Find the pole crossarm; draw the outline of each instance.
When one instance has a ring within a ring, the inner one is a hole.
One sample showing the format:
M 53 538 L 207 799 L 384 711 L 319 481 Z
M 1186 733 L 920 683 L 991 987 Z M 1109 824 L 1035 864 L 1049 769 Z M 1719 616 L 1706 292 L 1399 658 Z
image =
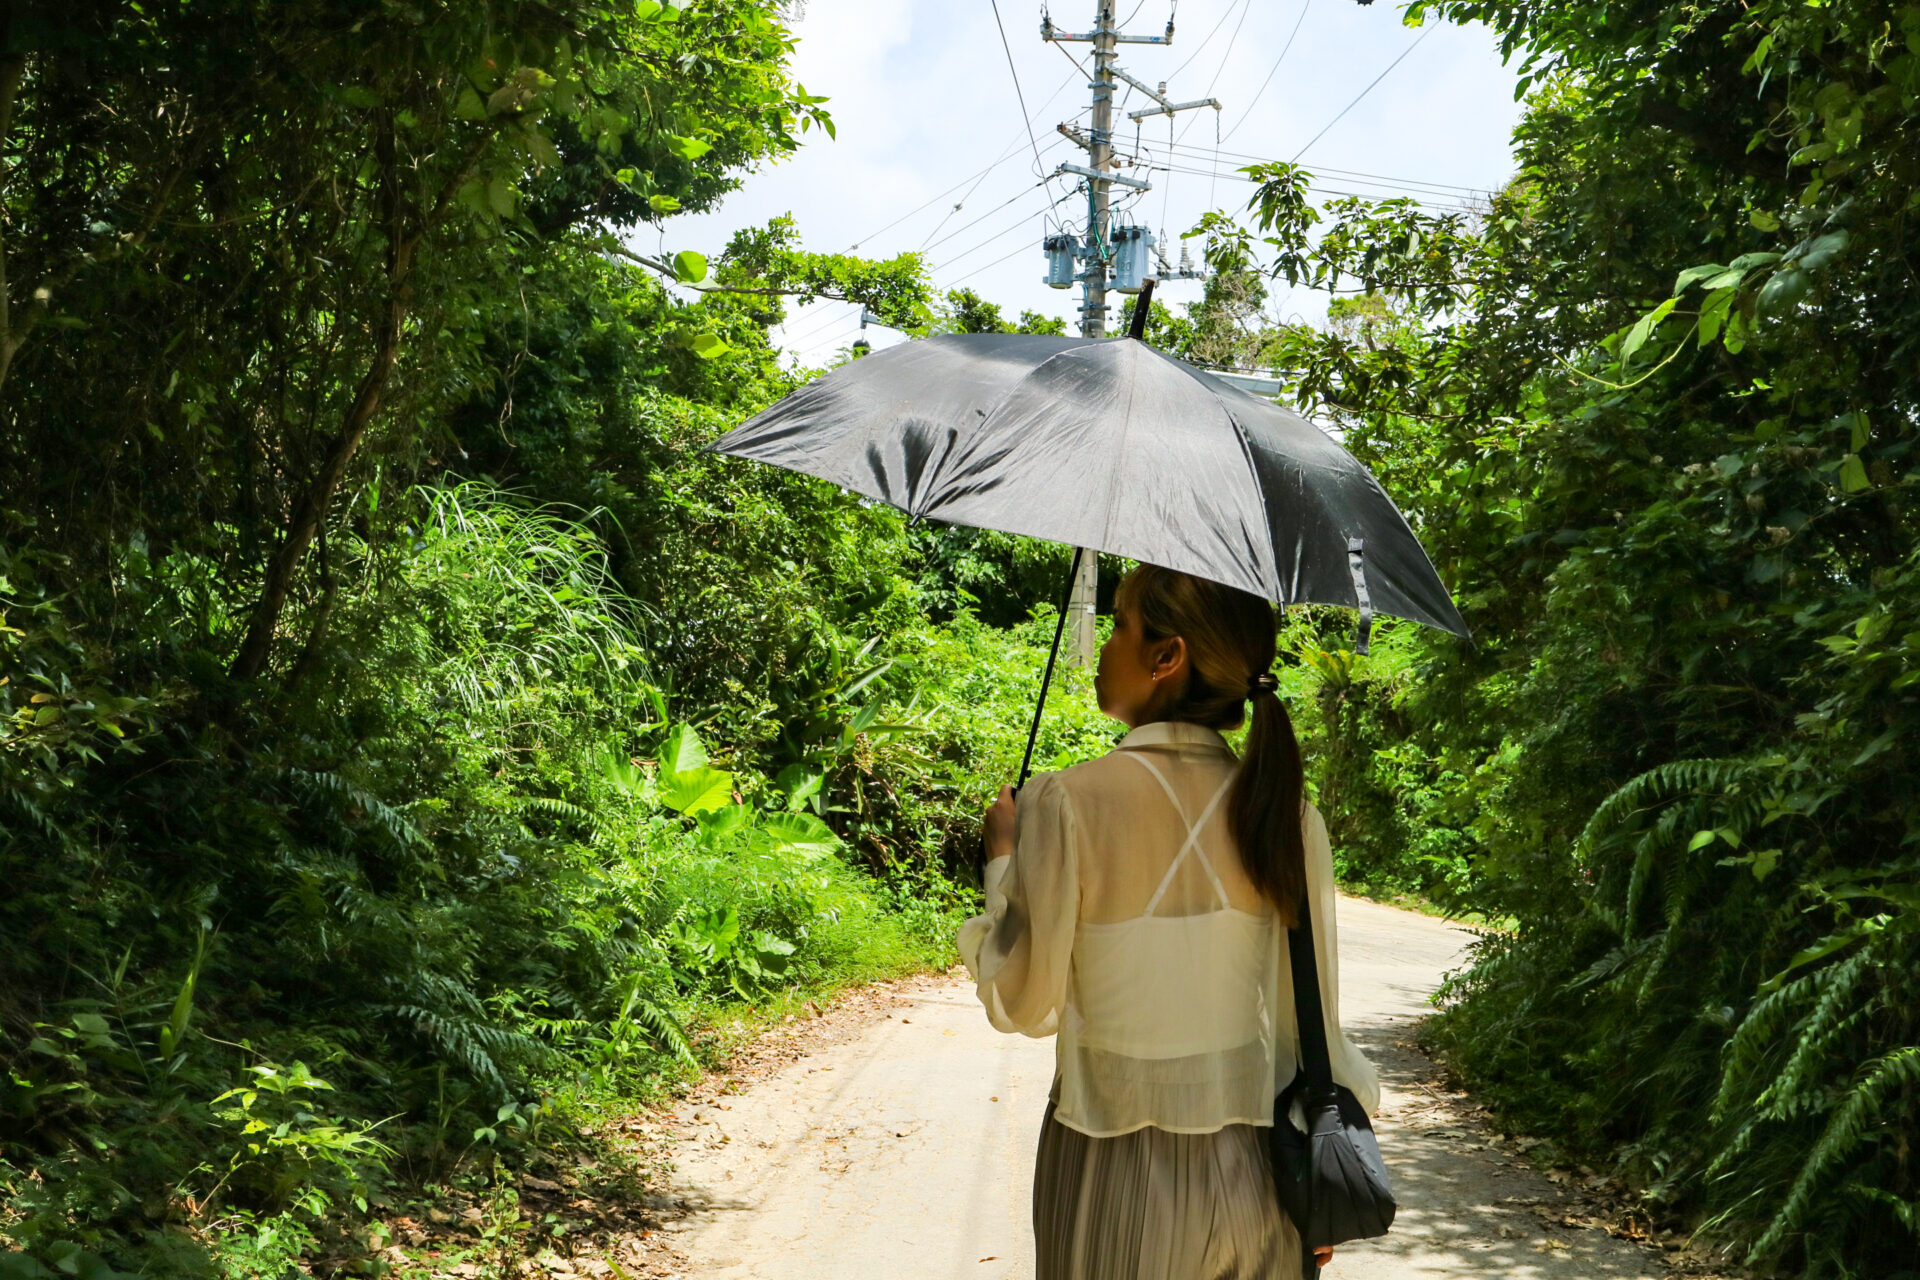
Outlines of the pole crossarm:
M 1069 173 L 1100 181 L 1113 183 L 1144 191 L 1152 189 L 1149 181 L 1099 171 L 1094 169 L 1069 163 L 1061 163 L 1056 170 L 1055 174 L 1065 174 Z
M 1170 103 L 1163 100 L 1161 106 L 1128 112 L 1129 118 L 1138 121 L 1151 116 L 1164 115 L 1170 116 L 1178 112 L 1190 109 L 1209 106 L 1218 111 L 1222 109 L 1222 105 L 1218 99 L 1210 97 L 1182 103 Z
M 1052 24 L 1050 18 L 1043 16 L 1041 22 L 1041 35 L 1043 40 L 1062 43 L 1069 42 L 1094 43 L 1102 38 L 1103 32 L 1076 33 L 1057 28 Z M 1105 38 L 1115 43 L 1124 43 L 1158 45 L 1171 45 L 1175 25 L 1170 20 L 1163 34 L 1158 36 L 1143 36 L 1127 35 L 1112 31 L 1104 32 Z

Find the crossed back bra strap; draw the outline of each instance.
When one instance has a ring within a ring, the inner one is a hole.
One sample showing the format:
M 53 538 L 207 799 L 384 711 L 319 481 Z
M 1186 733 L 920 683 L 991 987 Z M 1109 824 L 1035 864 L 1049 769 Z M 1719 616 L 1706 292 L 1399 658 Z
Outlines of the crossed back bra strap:
M 1160 769 L 1142 754 L 1135 750 L 1121 753 L 1137 761 L 1154 776 L 1168 796 L 1187 831 L 1186 839 L 1171 863 L 1143 913 L 1149 917 L 1154 914 L 1189 851 L 1198 858 L 1223 908 L 1229 907 L 1231 903 L 1215 870 L 1198 844 L 1199 835 L 1230 788 L 1234 776 L 1230 774 L 1208 802 L 1197 821 L 1190 821 L 1177 794 Z

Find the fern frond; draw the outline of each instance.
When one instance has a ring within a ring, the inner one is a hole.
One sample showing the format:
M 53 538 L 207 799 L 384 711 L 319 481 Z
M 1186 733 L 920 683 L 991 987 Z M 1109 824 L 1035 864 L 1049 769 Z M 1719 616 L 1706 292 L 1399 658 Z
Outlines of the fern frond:
M 1783 1041 L 1792 1011 L 1836 984 L 1850 984 L 1857 980 L 1868 953 L 1861 950 L 1837 965 L 1807 973 L 1761 998 L 1751 1007 L 1722 1050 L 1721 1083 L 1708 1115 L 1716 1122 L 1724 1118 L 1735 1097 L 1736 1090 L 1760 1064 L 1768 1049 Z
M 528 796 L 521 799 L 522 812 L 540 812 L 581 824 L 591 832 L 598 829 L 593 815 L 583 807 L 554 798 L 538 796 Z
M 1620 786 L 1597 807 L 1574 843 L 1577 849 L 1591 849 L 1596 840 L 1613 829 L 1636 808 L 1687 791 L 1726 791 L 1745 778 L 1753 767 L 1751 762 L 1738 757 L 1722 757 L 1671 761 L 1641 773 Z
M 1864 1078 L 1848 1092 L 1804 1163 L 1781 1208 L 1746 1255 L 1749 1265 L 1773 1253 L 1786 1235 L 1801 1225 L 1810 1203 L 1836 1166 L 1872 1138 L 1871 1128 L 1888 1096 L 1898 1088 L 1920 1088 L 1920 1046 L 1908 1046 L 1891 1051 L 1870 1063 Z
M 1842 1036 L 1870 1016 L 1882 1002 L 1883 990 L 1877 985 L 1858 1003 L 1853 999 L 1864 979 L 1879 970 L 1873 947 L 1863 948 L 1833 967 L 1809 1015 L 1794 1029 L 1795 1049 L 1777 1077 L 1755 1099 L 1754 1106 L 1761 1119 L 1786 1119 L 1809 1112 L 1816 1076 L 1832 1069 L 1827 1053 Z
M 431 846 L 431 842 L 404 814 L 349 782 L 337 773 L 288 768 L 281 771 L 310 800 L 344 801 L 360 809 L 378 831 L 388 839 L 395 848 L 418 849 Z
M 1864 1199 L 1886 1206 L 1894 1216 L 1916 1239 L 1920 1239 L 1920 1201 L 1904 1199 L 1891 1192 L 1879 1187 L 1858 1186 L 1851 1188 Z

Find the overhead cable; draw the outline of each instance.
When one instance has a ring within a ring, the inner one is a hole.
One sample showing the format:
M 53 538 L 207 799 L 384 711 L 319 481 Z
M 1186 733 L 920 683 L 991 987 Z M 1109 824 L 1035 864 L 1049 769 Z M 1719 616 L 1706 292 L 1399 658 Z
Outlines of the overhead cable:
M 998 0 L 991 0 L 993 11 L 1019 104 L 1027 136 L 1034 155 L 1035 174 L 1044 180 L 1046 175 L 1039 157 L 1039 150 L 1032 130 L 1032 113 L 1027 110 L 1022 89 L 998 7 Z
M 972 247 L 956 254 L 942 262 L 929 267 L 930 272 L 942 271 L 974 253 L 980 249 L 1022 229 L 1030 215 L 1023 214 L 1021 218 L 989 236 Z M 1049 208 L 1057 205 L 1072 197 L 1077 193 L 1071 191 L 1050 203 Z
M 1311 139 L 1293 157 L 1292 163 L 1297 163 L 1301 157 L 1362 100 L 1395 68 L 1439 26 L 1438 22 L 1428 25 L 1411 44 Z
M 1303 0 L 1300 13 L 1281 51 L 1258 89 L 1249 101 L 1246 109 L 1231 128 L 1225 131 L 1222 141 L 1229 138 L 1250 116 L 1255 106 L 1270 84 L 1293 44 L 1311 4 L 1311 0 Z
M 1208 34 L 1195 48 L 1192 54 L 1170 74 L 1166 78 L 1169 82 L 1174 79 L 1192 63 L 1214 38 L 1224 26 L 1226 19 L 1232 13 L 1231 0 L 1229 0 L 1229 6 L 1222 14 Z M 1243 17 L 1246 0 L 1242 0 L 1243 4 Z
M 912 210 L 879 229 L 851 243 L 848 247 L 847 252 L 855 250 L 868 241 L 918 214 L 969 183 L 975 181 L 1001 164 L 1017 152 L 1017 143 L 1023 135 L 1021 130 L 1015 132 L 1012 144 L 1005 148 L 996 159 L 980 170 L 967 176 Z M 1070 76 L 1060 83 L 1041 109 L 1045 109 L 1075 78 Z
M 1485 196 L 1490 188 L 1338 169 L 1316 165 L 1307 170 L 1314 177 L 1334 177 L 1367 185 L 1378 185 L 1431 192 L 1440 195 L 1472 197 Z M 1231 161 L 1237 159 L 1260 164 L 1280 163 L 1267 157 L 1260 157 L 1203 147 L 1190 147 L 1182 145 L 1175 148 L 1175 158 L 1192 163 L 1206 162 L 1218 165 L 1224 169 L 1240 168 Z

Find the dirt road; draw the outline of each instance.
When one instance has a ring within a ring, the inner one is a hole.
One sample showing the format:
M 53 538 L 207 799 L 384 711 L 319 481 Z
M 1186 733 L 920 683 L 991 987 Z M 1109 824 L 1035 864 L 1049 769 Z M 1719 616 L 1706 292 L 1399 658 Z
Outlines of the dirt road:
M 1030 1170 L 1053 1063 L 1052 1041 L 1002 1035 L 990 1029 L 967 983 L 948 976 L 911 984 L 897 991 L 888 1008 L 826 1048 L 786 1062 L 740 1094 L 684 1107 L 677 1142 L 677 1197 L 692 1210 L 666 1227 L 694 1276 L 764 1280 L 1023 1280 L 1033 1274 L 1029 1210 Z M 1461 964 L 1467 931 L 1431 917 L 1342 896 L 1339 907 L 1343 1022 L 1380 1071 L 1385 1091 L 1375 1124 L 1401 1206 L 1390 1236 L 1340 1247 L 1324 1276 L 1386 1280 L 1443 1277 L 1652 1280 L 1668 1275 L 1660 1249 L 1604 1231 L 1570 1187 L 1531 1169 L 1437 1082 L 1437 1071 L 1410 1043 L 1410 1028 L 1445 971 Z

